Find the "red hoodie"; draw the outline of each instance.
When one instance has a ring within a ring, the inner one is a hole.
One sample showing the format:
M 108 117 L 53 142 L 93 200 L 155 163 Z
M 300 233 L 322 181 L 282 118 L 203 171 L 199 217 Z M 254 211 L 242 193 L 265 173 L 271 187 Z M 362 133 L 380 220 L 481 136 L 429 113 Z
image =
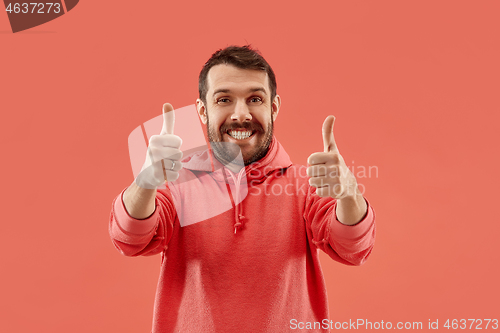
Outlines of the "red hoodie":
M 309 186 L 305 167 L 292 164 L 289 157 L 277 140 L 273 138 L 268 154 L 258 162 L 246 167 L 236 174 L 221 166 L 216 159 L 212 159 L 208 151 L 192 155 L 184 160 L 180 178 L 176 182 L 158 189 L 156 196 L 156 210 L 148 219 L 138 220 L 129 216 L 123 204 L 122 193 L 113 202 L 109 230 L 113 243 L 122 254 L 129 256 L 162 254 L 161 271 L 156 295 L 153 325 L 153 332 L 284 332 L 305 329 L 310 332 L 329 332 L 327 293 L 317 251 L 322 249 L 333 259 L 346 265 L 360 265 L 366 260 L 373 247 L 375 235 L 374 211 L 369 204 L 365 218 L 354 226 L 343 225 L 335 218 L 336 199 L 318 197 L 313 187 Z

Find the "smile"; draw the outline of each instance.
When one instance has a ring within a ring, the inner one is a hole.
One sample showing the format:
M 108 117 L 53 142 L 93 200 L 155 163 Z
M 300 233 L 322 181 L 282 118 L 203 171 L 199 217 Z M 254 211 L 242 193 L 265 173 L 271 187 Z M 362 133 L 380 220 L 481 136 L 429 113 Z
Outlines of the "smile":
M 230 136 L 235 139 L 239 140 L 243 140 L 248 138 L 254 133 L 251 131 L 244 130 L 246 131 L 238 130 L 228 130 L 227 133 Z

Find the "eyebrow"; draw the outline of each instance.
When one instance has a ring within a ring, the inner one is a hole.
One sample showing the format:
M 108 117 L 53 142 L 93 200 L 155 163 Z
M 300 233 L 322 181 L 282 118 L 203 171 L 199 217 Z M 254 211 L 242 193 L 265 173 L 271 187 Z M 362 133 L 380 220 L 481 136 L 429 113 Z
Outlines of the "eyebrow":
M 213 96 L 214 96 L 219 93 L 230 93 L 231 91 L 230 89 L 224 88 L 219 88 L 221 89 L 216 89 L 213 94 Z M 267 94 L 264 88 L 260 87 L 254 87 L 256 88 L 251 88 L 246 91 L 249 92 L 255 92 L 259 91 L 262 92 L 267 95 Z

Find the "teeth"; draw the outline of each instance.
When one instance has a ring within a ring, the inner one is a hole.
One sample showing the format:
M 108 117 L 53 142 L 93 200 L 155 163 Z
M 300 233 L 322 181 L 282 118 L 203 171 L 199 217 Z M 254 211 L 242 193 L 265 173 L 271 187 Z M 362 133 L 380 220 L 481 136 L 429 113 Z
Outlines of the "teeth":
M 234 138 L 240 140 L 248 138 L 253 133 L 250 131 L 229 131 L 229 135 Z

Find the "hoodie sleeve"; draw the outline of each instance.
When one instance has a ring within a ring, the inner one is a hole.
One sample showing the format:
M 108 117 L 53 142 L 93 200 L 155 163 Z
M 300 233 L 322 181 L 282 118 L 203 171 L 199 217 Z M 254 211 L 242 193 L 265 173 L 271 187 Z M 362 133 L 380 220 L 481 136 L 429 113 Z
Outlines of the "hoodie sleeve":
M 109 232 L 112 241 L 115 247 L 125 256 L 153 255 L 161 252 L 165 249 L 172 234 L 174 222 L 176 218 L 176 211 L 173 202 L 172 196 L 168 187 L 157 190 L 155 201 L 155 211 L 151 216 L 145 219 L 135 219 L 129 215 L 124 205 L 122 198 L 124 190 L 114 199 L 110 215 Z
M 338 221 L 336 214 L 336 207 L 337 203 L 336 199 L 330 198 L 322 198 L 317 195 L 314 188 L 310 187 L 307 195 L 304 216 L 307 223 L 308 234 L 312 243 L 318 248 L 322 250 L 335 260 L 348 265 L 361 265 L 366 261 L 373 248 L 375 239 L 375 212 L 367 200 L 367 213 L 361 221 L 354 225 L 345 225 Z

